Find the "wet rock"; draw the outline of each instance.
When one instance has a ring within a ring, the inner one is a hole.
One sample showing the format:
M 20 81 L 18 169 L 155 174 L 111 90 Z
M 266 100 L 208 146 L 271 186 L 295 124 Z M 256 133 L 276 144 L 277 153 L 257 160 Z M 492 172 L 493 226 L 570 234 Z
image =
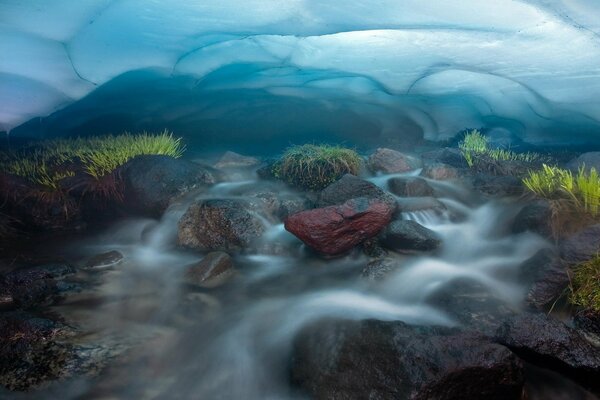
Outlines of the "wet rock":
M 11 312 L 9 313 L 0 313 L 0 385 L 4 386 L 11 390 L 24 390 L 48 380 L 56 379 L 62 375 L 65 366 L 72 355 L 68 346 L 60 343 L 57 339 L 61 336 L 62 330 L 61 326 L 50 320 L 22 312 Z
M 587 227 L 565 239 L 560 245 L 560 254 L 563 260 L 569 265 L 575 265 L 589 260 L 600 254 L 600 224 Z
M 318 207 L 323 207 L 342 204 L 349 200 L 360 197 L 376 199 L 385 203 L 395 210 L 396 206 L 396 201 L 394 197 L 372 183 L 350 174 L 346 174 L 342 178 L 323 189 L 320 194 L 317 203 Z
M 233 261 L 229 254 L 222 252 L 210 252 L 200 261 L 187 267 L 184 277 L 186 283 L 191 285 L 209 288 L 218 286 L 224 282 L 226 278 L 231 276 L 233 272 Z
M 404 212 L 430 211 L 438 215 L 440 215 L 447 211 L 447 207 L 443 203 L 436 199 L 432 197 L 415 197 L 413 198 L 402 198 L 397 200 L 399 211 Z
M 424 165 L 439 164 L 446 164 L 453 167 L 458 168 L 467 168 L 468 165 L 464 157 L 459 149 L 455 148 L 442 148 L 440 149 L 434 150 L 421 154 Z
M 461 175 L 460 171 L 456 168 L 446 164 L 437 163 L 435 164 L 431 164 L 424 167 L 420 175 L 427 178 L 437 180 L 447 180 L 458 179 Z
M 378 148 L 368 159 L 367 163 L 370 170 L 374 172 L 381 172 L 390 174 L 393 173 L 401 173 L 410 171 L 421 167 L 422 164 L 420 159 L 402 153 L 397 151 L 385 148 Z
M 360 322 L 348 321 L 321 321 L 302 330 L 294 342 L 294 355 L 291 374 L 293 383 L 301 388 L 314 399 L 458 399 L 464 400 L 497 399 L 520 399 L 523 382 L 523 374 L 521 362 L 505 347 L 491 343 L 485 338 L 475 334 L 458 332 L 447 328 L 425 327 L 412 327 L 400 322 L 386 322 L 369 320 Z
M 472 183 L 473 187 L 484 195 L 496 197 L 519 196 L 524 193 L 524 188 L 521 179 L 515 176 L 508 175 L 504 176 L 500 176 L 484 174 L 478 174 L 473 178 Z
M 562 322 L 540 313 L 541 314 L 522 314 L 503 323 L 496 332 L 495 337 L 496 341 L 508 347 L 525 360 L 544 367 L 557 370 L 566 374 L 580 382 L 598 387 L 597 377 L 600 372 L 600 349 L 587 341 L 585 337 Z
M 193 187 L 200 185 L 214 184 L 222 178 L 220 172 L 210 167 L 197 164 L 180 159 L 176 159 L 168 156 L 154 155 L 144 155 L 133 158 L 117 170 L 123 185 L 123 194 L 125 209 L 129 212 L 142 215 L 153 216 L 160 216 L 166 209 L 173 199 L 181 195 Z
M 358 198 L 347 201 L 341 205 L 332 206 L 305 211 L 289 216 L 285 221 L 285 229 L 299 238 L 306 244 L 318 252 L 329 255 L 336 255 L 346 252 L 362 242 L 378 234 L 391 220 L 393 209 L 387 204 L 376 199 Z
M 552 216 L 553 212 L 550 203 L 546 200 L 538 200 L 528 204 L 516 215 L 512 227 L 512 233 L 520 233 L 528 231 L 536 233 L 544 237 L 549 238 L 553 237 Z
M 368 256 L 374 258 L 382 258 L 387 256 L 388 252 L 381 244 L 378 237 L 374 237 L 364 241 L 361 245 L 364 253 Z
M 585 335 L 588 340 L 593 343 L 600 348 L 600 313 L 596 311 L 590 310 L 582 310 L 576 314 L 573 320 L 575 326 L 579 332 Z
M 600 152 L 588 152 L 582 154 L 576 158 L 568 162 L 567 168 L 575 172 L 581 167 L 585 167 L 585 169 L 589 171 L 591 168 L 595 168 L 596 170 L 600 172 Z
M 545 248 L 534 255 L 534 256 L 524 262 L 519 268 L 519 281 L 529 287 L 527 298 L 527 302 L 535 308 L 542 310 L 548 310 L 559 299 L 564 296 L 566 288 L 569 286 L 570 280 L 566 267 L 556 254 Z
M 225 168 L 240 168 L 258 165 L 262 162 L 256 158 L 242 155 L 231 151 L 226 151 L 223 155 L 219 160 L 214 166 L 214 167 L 218 169 Z
M 20 269 L 11 272 L 0 278 L 0 293 L 4 299 L 4 308 L 19 308 L 26 309 L 41 305 L 47 305 L 52 304 L 61 298 L 64 293 L 75 288 L 68 285 L 59 284 L 58 280 L 75 273 L 75 269 L 71 265 L 58 263 Z
M 391 258 L 379 258 L 371 261 L 366 265 L 361 274 L 365 278 L 370 280 L 377 281 L 383 280 L 390 274 L 398 270 L 401 266 L 401 262 L 399 259 Z
M 434 193 L 433 188 L 429 185 L 425 179 L 417 177 L 396 177 L 388 180 L 388 184 L 389 190 L 397 196 L 406 197 L 424 197 L 433 196 Z
M 313 205 L 306 197 L 301 194 L 289 191 L 289 188 L 279 182 L 256 182 L 249 185 L 240 187 L 239 189 L 231 191 L 232 195 L 243 197 L 250 203 L 251 208 L 268 216 L 272 217 L 273 221 L 277 221 L 285 219 L 289 215 L 309 208 Z
M 386 227 L 381 236 L 381 241 L 386 247 L 399 252 L 430 251 L 437 249 L 441 244 L 441 238 L 433 231 L 424 227 L 416 222 L 411 220 L 395 220 Z
M 119 265 L 123 260 L 123 255 L 119 252 L 115 250 L 96 255 L 90 258 L 85 264 L 85 268 L 98 270 L 107 269 L 113 268 Z
M 507 319 L 516 315 L 516 311 L 508 307 L 504 301 L 494 296 L 488 287 L 475 280 L 466 278 L 456 278 L 435 289 L 426 299 L 426 303 L 442 311 L 453 320 L 468 328 L 487 335 L 493 335 L 497 328 Z
M 196 202 L 190 206 L 179 222 L 178 233 L 179 244 L 185 247 L 203 251 L 231 251 L 238 252 L 249 248 L 265 231 L 265 227 L 261 218 L 257 213 L 251 210 L 247 202 L 241 199 L 210 199 Z

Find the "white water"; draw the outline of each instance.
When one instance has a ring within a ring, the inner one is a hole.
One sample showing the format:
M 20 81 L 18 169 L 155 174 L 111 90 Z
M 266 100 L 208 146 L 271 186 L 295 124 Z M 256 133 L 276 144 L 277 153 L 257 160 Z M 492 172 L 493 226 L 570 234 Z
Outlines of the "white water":
M 84 329 L 93 329 L 105 336 L 115 334 L 137 336 L 142 329 L 153 340 L 140 345 L 125 365 L 116 367 L 98 382 L 68 385 L 61 397 L 89 396 L 102 388 L 129 398 L 234 399 L 292 399 L 286 373 L 292 340 L 299 329 L 312 321 L 325 317 L 360 319 L 400 320 L 412 324 L 456 325 L 457 321 L 425 301 L 455 279 L 468 278 L 486 287 L 491 295 L 516 309 L 523 296 L 522 289 L 514 279 L 516 267 L 546 244 L 540 237 L 528 234 L 514 236 L 506 233 L 504 218 L 506 205 L 496 202 L 465 203 L 464 199 L 473 197 L 462 188 L 444 183 L 446 197 L 443 201 L 449 208 L 466 216 L 456 223 L 447 214 L 440 215 L 426 210 L 403 214 L 402 218 L 415 220 L 438 233 L 444 241 L 439 254 L 405 258 L 400 268 L 381 282 L 371 282 L 359 276 L 368 259 L 357 252 L 340 258 L 325 260 L 300 251 L 302 244 L 283 229 L 282 224 L 270 224 L 263 237 L 264 242 L 278 241 L 294 251 L 280 255 L 258 254 L 239 255 L 235 259 L 237 274 L 226 286 L 212 291 L 192 292 L 180 282 L 186 265 L 200 259 L 202 255 L 178 250 L 175 245 L 177 223 L 186 204 L 175 206 L 158 222 L 147 220 L 131 221 L 83 244 L 89 254 L 116 249 L 126 255 L 127 263 L 103 277 L 103 284 L 96 289 L 99 305 L 83 310 L 74 301 L 57 309 Z M 202 198 L 232 196 L 232 192 L 251 181 L 217 185 Z M 376 177 L 375 182 L 383 186 L 388 177 Z

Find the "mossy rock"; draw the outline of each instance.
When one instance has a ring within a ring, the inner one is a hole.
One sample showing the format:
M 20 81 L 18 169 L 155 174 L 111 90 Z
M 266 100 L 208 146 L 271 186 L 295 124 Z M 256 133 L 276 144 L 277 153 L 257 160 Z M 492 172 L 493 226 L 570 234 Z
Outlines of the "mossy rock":
M 354 150 L 337 146 L 305 144 L 288 148 L 279 160 L 273 164 L 272 171 L 274 176 L 293 186 L 308 190 L 320 190 L 339 179 L 344 175 L 349 173 L 354 175 L 358 174 L 361 165 L 362 159 Z

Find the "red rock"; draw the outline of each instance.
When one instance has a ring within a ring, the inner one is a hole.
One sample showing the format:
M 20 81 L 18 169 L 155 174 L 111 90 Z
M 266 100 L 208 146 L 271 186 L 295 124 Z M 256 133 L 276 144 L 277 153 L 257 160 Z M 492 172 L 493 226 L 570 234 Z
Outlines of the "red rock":
M 383 148 L 379 148 L 369 157 L 368 162 L 369 167 L 373 172 L 394 173 L 401 173 L 411 171 L 421 167 L 422 165 L 421 161 L 416 158 L 391 149 Z
M 299 212 L 288 217 L 285 221 L 285 229 L 292 233 L 317 252 L 329 255 L 334 255 L 344 253 L 364 241 L 376 235 L 390 222 L 394 209 L 388 204 L 376 199 L 357 198 L 349 200 L 343 204 Z

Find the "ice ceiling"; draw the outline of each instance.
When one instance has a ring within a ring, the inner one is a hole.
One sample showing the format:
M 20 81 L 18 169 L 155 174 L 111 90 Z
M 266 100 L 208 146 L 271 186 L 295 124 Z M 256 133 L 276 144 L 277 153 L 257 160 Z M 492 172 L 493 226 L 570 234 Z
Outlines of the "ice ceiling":
M 235 130 L 239 135 L 269 133 L 269 127 L 292 132 L 303 128 L 315 130 L 342 129 L 357 137 L 366 133 L 439 139 L 450 136 L 466 127 L 482 127 L 515 135 L 530 141 L 600 141 L 600 3 L 596 0 L 354 0 L 0 0 L 0 129 L 25 134 L 71 133 L 104 124 L 111 129 L 157 125 L 183 127 L 193 125 L 195 132 L 218 135 L 221 129 Z

